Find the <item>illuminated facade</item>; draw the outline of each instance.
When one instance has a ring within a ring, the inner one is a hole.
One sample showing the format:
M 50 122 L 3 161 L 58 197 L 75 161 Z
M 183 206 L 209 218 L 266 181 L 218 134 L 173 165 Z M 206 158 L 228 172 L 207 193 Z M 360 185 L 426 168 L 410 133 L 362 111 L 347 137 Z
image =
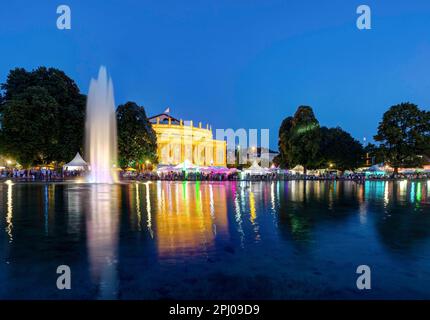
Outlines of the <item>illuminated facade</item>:
M 174 118 L 167 113 L 163 113 L 150 118 L 149 119 L 157 136 L 157 149 L 159 163 L 163 165 L 176 165 L 187 160 L 196 165 L 203 166 L 226 166 L 226 141 L 216 140 L 213 139 L 212 128 L 207 125 L 203 128 L 201 122 L 196 126 L 193 125 L 193 121 L 189 121 L 185 122 Z

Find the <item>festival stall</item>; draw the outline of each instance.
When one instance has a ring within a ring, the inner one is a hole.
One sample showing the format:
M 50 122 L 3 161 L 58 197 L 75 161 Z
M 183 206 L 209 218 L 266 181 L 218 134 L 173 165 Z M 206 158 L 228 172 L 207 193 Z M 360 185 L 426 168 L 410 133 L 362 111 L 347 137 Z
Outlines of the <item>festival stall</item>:
M 80 171 L 87 170 L 88 168 L 88 163 L 84 161 L 80 154 L 79 155 L 79 151 L 75 156 L 73 160 L 63 166 L 63 169 L 66 171 Z
M 170 165 L 159 165 L 156 170 L 157 173 L 167 173 L 171 172 L 176 171 L 175 167 Z
M 291 174 L 294 175 L 300 175 L 304 174 L 304 167 L 300 165 L 296 165 L 295 167 L 290 170 Z
M 382 176 L 386 174 L 386 172 L 385 167 L 381 164 L 376 164 L 366 169 L 365 174 L 367 176 L 371 175 L 376 176 Z
M 201 168 L 200 167 L 195 165 L 188 160 L 185 160 L 185 161 L 173 167 L 176 171 L 197 171 Z
M 262 167 L 258 165 L 257 161 L 254 161 L 252 165 L 248 168 L 243 170 L 243 173 L 246 175 L 264 175 L 270 173 L 269 169 L 265 168 Z
M 209 166 L 207 167 L 202 167 L 201 166 L 200 171 L 205 173 L 220 174 L 229 174 L 231 170 L 225 167 L 219 166 Z

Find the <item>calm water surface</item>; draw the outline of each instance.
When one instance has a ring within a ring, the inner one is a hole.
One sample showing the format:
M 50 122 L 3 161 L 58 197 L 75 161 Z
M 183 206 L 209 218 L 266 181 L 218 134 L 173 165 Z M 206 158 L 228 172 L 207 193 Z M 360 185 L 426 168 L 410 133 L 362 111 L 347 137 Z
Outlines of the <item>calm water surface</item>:
M 0 298 L 51 299 L 262 299 L 344 298 L 348 299 L 379 298 L 430 298 L 430 182 L 367 182 L 363 185 L 352 182 L 291 182 L 162 182 L 110 185 L 68 184 L 0 184 Z M 356 267 L 362 264 L 370 265 L 372 272 L 372 290 L 364 292 L 356 289 Z M 72 269 L 72 289 L 59 291 L 56 287 L 56 267 L 67 264 Z

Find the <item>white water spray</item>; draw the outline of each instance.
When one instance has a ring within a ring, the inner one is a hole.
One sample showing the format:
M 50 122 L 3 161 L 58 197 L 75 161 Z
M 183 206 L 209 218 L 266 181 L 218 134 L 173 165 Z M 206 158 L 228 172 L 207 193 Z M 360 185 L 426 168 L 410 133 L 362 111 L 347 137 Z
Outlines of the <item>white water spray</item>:
M 97 79 L 91 79 L 86 108 L 86 156 L 90 164 L 90 172 L 87 181 L 91 183 L 113 183 L 117 181 L 115 166 L 117 162 L 117 134 L 115 108 L 112 79 L 108 78 L 106 68 L 101 65 Z

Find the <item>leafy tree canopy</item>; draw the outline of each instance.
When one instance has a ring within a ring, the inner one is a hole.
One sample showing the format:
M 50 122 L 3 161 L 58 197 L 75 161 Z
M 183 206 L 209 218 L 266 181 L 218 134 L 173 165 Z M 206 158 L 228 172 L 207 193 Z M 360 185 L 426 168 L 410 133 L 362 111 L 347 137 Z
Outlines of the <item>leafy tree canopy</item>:
M 36 163 L 45 163 L 53 160 L 56 152 L 57 139 L 55 123 L 55 116 L 58 111 L 59 107 L 56 101 L 49 94 L 46 89 L 39 87 L 29 87 L 21 93 L 16 95 L 13 99 L 7 101 L 4 106 L 3 126 L 2 133 L 4 137 L 3 143 L 6 154 L 15 157 L 17 161 L 26 167 Z
M 291 130 L 293 117 L 288 117 L 283 120 L 283 121 L 279 130 L 279 138 L 278 142 L 279 154 L 275 157 L 274 161 L 275 163 L 283 168 L 287 168 L 289 165 L 290 160 L 289 162 L 288 156 L 290 147 L 289 140 L 290 128 Z
M 157 163 L 157 145 L 156 134 L 147 118 L 144 108 L 133 102 L 129 102 L 118 106 L 117 110 L 118 140 L 119 163 L 122 168 L 131 167 L 150 161 L 153 164 Z
M 284 168 L 290 167 L 291 168 L 297 165 L 302 165 L 305 169 L 327 167 L 331 164 L 335 167 L 341 170 L 352 169 L 356 168 L 362 163 L 363 151 L 362 145 L 349 134 L 340 128 L 332 128 L 320 127 L 319 123 L 315 116 L 311 107 L 305 106 L 300 106 L 297 110 L 293 117 L 288 117 L 284 119 L 279 130 L 279 139 L 278 144 L 279 150 L 279 154 L 274 161 Z
M 329 167 L 330 165 L 342 171 L 355 169 L 360 166 L 363 161 L 363 148 L 360 142 L 353 138 L 350 134 L 339 127 L 333 128 L 322 127 L 320 130 L 321 137 L 320 148 L 320 160 L 323 167 Z
M 27 71 L 21 67 L 10 71 L 6 83 L 2 84 L 1 88 L 4 92 L 2 106 L 0 110 L 0 137 L 3 141 L 4 151 L 24 164 L 29 165 L 54 161 L 63 162 L 71 160 L 77 151 L 83 151 L 83 145 L 86 97 L 80 93 L 78 88 L 74 81 L 67 76 L 63 71 L 53 68 L 40 67 L 32 71 Z M 34 122 L 31 126 L 31 137 L 26 137 L 28 130 L 23 130 L 30 122 Z M 31 141 L 32 145 L 22 145 L 26 141 Z M 47 105 L 42 106 L 39 101 L 44 101 Z M 44 126 L 39 125 L 36 121 L 41 121 Z M 42 121 L 49 118 L 49 123 Z M 46 134 L 49 133 L 49 140 Z
M 399 167 L 416 166 L 422 165 L 423 157 L 421 156 L 430 154 L 430 112 L 419 109 L 417 105 L 410 103 L 402 103 L 397 105 L 392 106 L 388 111 L 384 113 L 383 118 L 378 127 L 378 131 L 374 138 L 376 141 L 380 142 L 380 146 L 384 152 L 385 158 L 392 167 L 397 171 Z
M 320 137 L 319 123 L 315 116 L 311 107 L 307 106 L 299 106 L 292 120 L 289 132 L 289 147 L 288 158 L 291 167 L 298 165 L 302 165 L 306 171 L 309 168 L 315 168 L 319 166 L 318 156 Z

